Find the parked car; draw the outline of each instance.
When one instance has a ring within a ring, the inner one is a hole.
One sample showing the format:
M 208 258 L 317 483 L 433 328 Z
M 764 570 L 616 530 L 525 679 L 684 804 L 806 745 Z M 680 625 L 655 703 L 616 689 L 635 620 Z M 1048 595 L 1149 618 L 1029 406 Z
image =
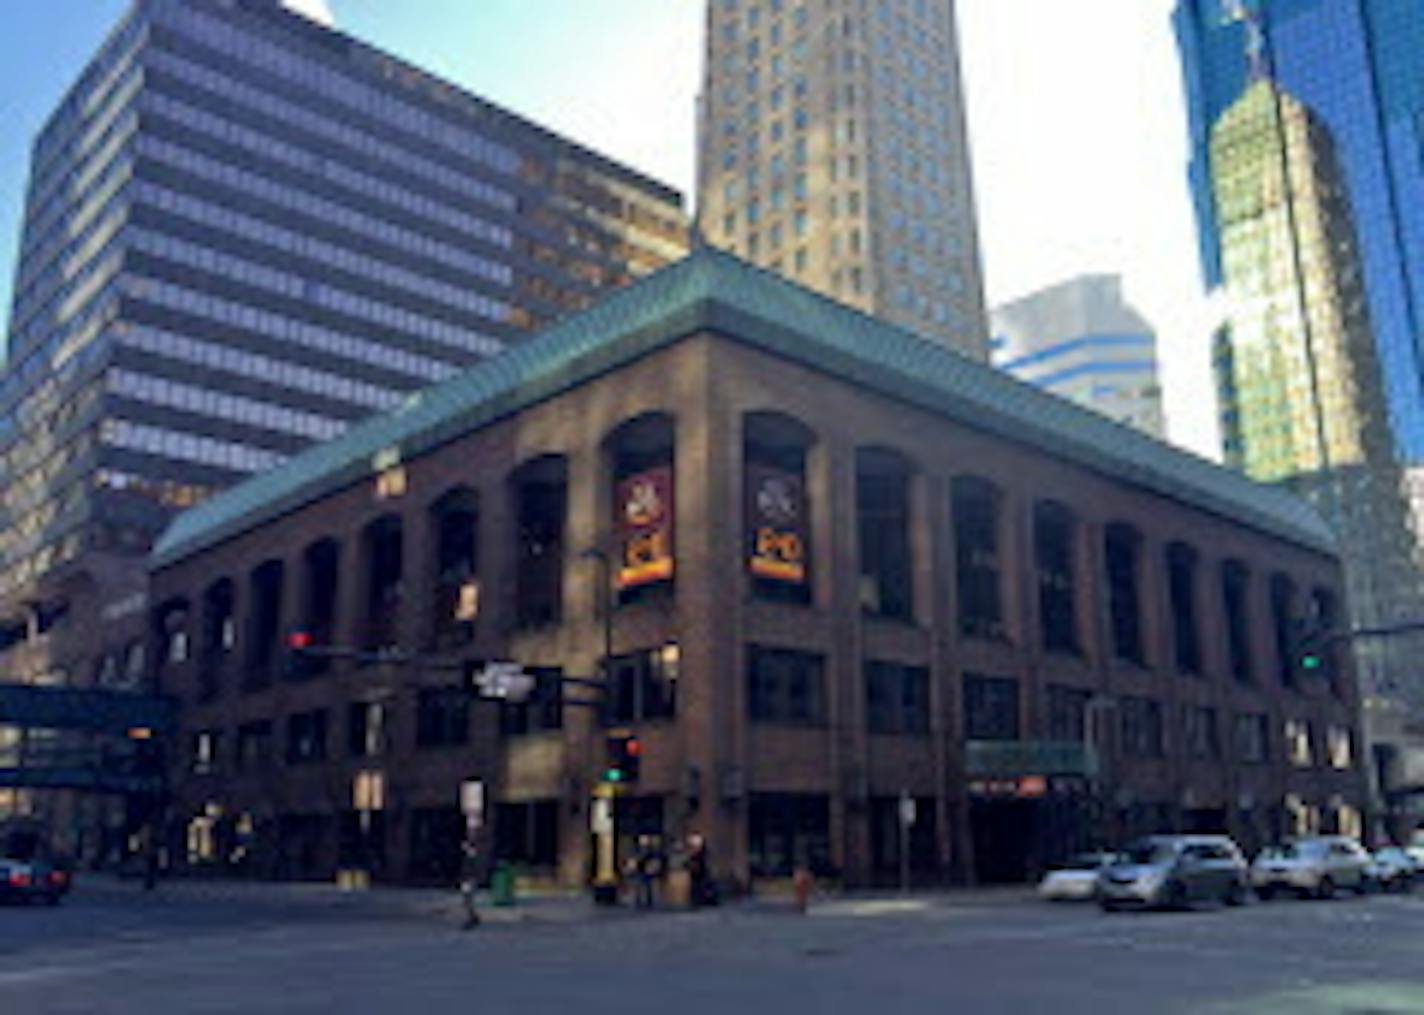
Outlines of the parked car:
M 1051 901 L 1088 900 L 1096 898 L 1099 873 L 1116 859 L 1117 854 L 1113 852 L 1098 851 L 1078 854 L 1051 868 L 1040 881 L 1038 891 L 1041 898 Z
M 41 901 L 55 906 L 69 890 L 72 883 L 71 868 L 50 847 L 48 837 L 42 826 L 24 821 L 8 823 L 0 828 L 0 900 L 23 901 Z
M 1365 873 L 1367 886 L 1377 890 L 1411 892 L 1419 873 L 1419 864 L 1407 850 L 1396 846 L 1386 846 L 1378 849 L 1372 854 Z
M 1301 896 L 1332 898 L 1341 887 L 1363 892 L 1366 888 L 1370 856 L 1356 840 L 1341 836 L 1323 836 L 1297 839 L 1262 850 L 1251 866 L 1251 883 L 1259 898 L 1269 899 L 1284 890 Z
M 1247 900 L 1248 866 L 1237 845 L 1229 837 L 1218 835 L 1156 835 L 1130 843 L 1113 862 L 1101 871 L 1097 885 L 1100 904 L 1104 910 L 1114 910 L 1128 906 L 1178 908 L 1199 900 L 1218 900 L 1228 905 L 1240 905 Z

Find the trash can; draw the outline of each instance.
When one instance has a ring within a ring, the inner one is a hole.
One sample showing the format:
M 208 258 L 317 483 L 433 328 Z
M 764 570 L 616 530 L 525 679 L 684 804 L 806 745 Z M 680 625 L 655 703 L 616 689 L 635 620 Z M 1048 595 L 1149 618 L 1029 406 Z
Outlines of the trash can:
M 491 895 L 493 905 L 497 907 L 507 907 L 515 905 L 515 872 L 512 864 L 502 860 L 496 864 L 491 875 Z

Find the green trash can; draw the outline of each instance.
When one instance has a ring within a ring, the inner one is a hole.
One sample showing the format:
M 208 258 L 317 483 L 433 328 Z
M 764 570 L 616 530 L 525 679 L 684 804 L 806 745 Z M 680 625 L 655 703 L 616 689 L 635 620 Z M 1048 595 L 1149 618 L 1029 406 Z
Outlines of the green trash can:
M 494 867 L 491 877 L 491 893 L 493 905 L 497 907 L 509 907 L 515 905 L 515 871 L 513 865 L 506 861 L 500 861 Z

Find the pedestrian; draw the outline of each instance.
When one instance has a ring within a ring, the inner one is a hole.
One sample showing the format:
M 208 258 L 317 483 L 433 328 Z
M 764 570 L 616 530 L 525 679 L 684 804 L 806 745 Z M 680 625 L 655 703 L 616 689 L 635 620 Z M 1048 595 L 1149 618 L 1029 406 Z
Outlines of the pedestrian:
M 665 862 L 662 851 L 656 837 L 646 834 L 638 836 L 638 847 L 635 859 L 635 874 L 637 881 L 637 895 L 636 904 L 638 908 L 652 908 L 654 901 L 654 884 L 662 876 Z
M 708 848 L 704 837 L 698 833 L 693 833 L 688 837 L 686 867 L 689 875 L 691 901 L 693 908 L 716 904 L 716 895 L 710 875 L 710 861 Z
M 467 836 L 461 845 L 461 865 L 460 892 L 465 915 L 461 930 L 471 930 L 480 924 L 480 918 L 476 906 L 476 892 L 478 884 L 479 862 L 478 848 L 473 836 Z

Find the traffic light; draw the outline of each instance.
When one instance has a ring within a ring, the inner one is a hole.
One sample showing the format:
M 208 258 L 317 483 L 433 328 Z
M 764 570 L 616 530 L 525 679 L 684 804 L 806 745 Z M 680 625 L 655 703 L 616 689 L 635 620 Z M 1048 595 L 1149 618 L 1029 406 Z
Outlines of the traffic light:
M 1331 635 L 1318 621 L 1311 619 L 1301 619 L 1292 624 L 1291 668 L 1296 679 L 1318 679 L 1326 677 L 1329 660 L 1328 651 Z
M 613 784 L 629 784 L 638 782 L 643 745 L 637 736 L 629 733 L 614 733 L 607 736 L 607 760 L 602 781 Z
M 288 633 L 285 646 L 284 671 L 287 679 L 298 680 L 311 676 L 319 671 L 321 659 L 310 650 L 315 649 L 315 636 L 311 630 L 306 628 L 295 628 Z

